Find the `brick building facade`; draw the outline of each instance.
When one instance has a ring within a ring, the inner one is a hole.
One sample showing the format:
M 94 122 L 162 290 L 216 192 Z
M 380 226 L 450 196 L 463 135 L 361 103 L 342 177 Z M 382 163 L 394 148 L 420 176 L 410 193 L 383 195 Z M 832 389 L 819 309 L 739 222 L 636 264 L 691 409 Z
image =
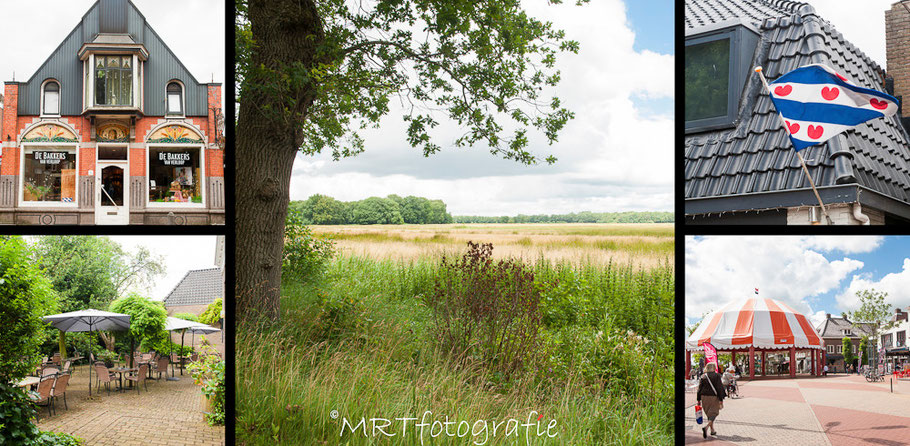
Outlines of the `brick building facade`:
M 224 153 L 221 83 L 200 83 L 176 57 L 129 0 L 97 0 L 62 43 L 26 82 L 5 82 L 2 124 L 2 163 L 0 167 L 0 224 L 224 224 Z

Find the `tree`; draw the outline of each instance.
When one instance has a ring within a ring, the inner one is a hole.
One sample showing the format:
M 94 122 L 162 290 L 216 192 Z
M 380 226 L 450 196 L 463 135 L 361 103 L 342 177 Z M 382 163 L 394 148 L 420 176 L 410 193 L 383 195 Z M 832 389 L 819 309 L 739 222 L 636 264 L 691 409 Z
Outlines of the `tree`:
M 167 334 L 165 330 L 167 313 L 162 302 L 153 301 L 146 297 L 132 292 L 127 296 L 119 298 L 110 304 L 110 311 L 130 315 L 130 327 L 125 338 L 130 343 L 130 352 L 134 350 L 135 346 L 158 344 L 166 342 Z M 130 360 L 132 368 L 132 354 L 130 354 Z
M 877 350 L 877 342 L 880 338 L 880 333 L 894 326 L 895 322 L 891 319 L 892 317 L 891 305 L 885 302 L 888 294 L 885 292 L 879 292 L 873 289 L 857 291 L 856 295 L 860 302 L 860 308 L 846 313 L 854 327 L 861 327 L 859 323 L 864 323 L 871 324 L 873 330 L 871 334 L 872 344 L 872 348 Z M 861 342 L 862 354 L 866 353 Z M 862 364 L 866 364 L 865 355 L 862 360 Z M 872 356 L 877 359 L 877 355 Z
M 868 336 L 863 336 L 860 341 L 859 345 L 860 357 L 860 363 L 863 365 L 867 365 L 868 361 Z
M 45 271 L 59 295 L 61 311 L 65 312 L 93 308 L 106 309 L 111 302 L 131 289 L 147 287 L 166 270 L 163 258 L 152 254 L 147 248 L 143 247 L 132 253 L 123 250 L 121 245 L 106 237 L 84 236 L 44 236 L 35 243 L 34 257 L 36 261 Z M 109 349 L 113 349 L 114 339 L 110 334 L 100 333 L 101 337 Z M 65 334 L 60 332 L 60 353 L 65 355 Z
M 273 320 L 278 318 L 283 228 L 288 208 L 291 171 L 298 150 L 310 155 L 329 149 L 336 160 L 363 152 L 365 144 L 357 131 L 368 126 L 377 127 L 395 96 L 405 105 L 406 141 L 428 157 L 442 148 L 430 131 L 439 126 L 441 114 L 464 130 L 452 143 L 458 148 L 484 144 L 492 154 L 526 164 L 539 163 L 538 156 L 528 151 L 528 129 L 539 129 L 551 144 L 573 114 L 556 97 L 546 98 L 542 89 L 555 86 L 561 78 L 555 67 L 558 52 L 578 52 L 578 43 L 565 39 L 565 33 L 524 13 L 519 0 L 485 1 L 420 0 L 408 2 L 385 0 L 367 4 L 340 0 L 236 0 L 236 45 L 239 100 L 236 146 L 236 256 L 237 314 L 244 319 L 258 314 Z M 557 161 L 549 154 L 546 163 Z
M 5 384 L 11 380 L 19 380 L 27 375 L 38 361 L 39 355 L 39 347 L 46 338 L 45 325 L 41 317 L 56 313 L 57 307 L 54 292 L 49 281 L 37 265 L 29 260 L 31 254 L 24 240 L 18 237 L 0 238 L 0 324 L 3 328 L 0 332 L 0 382 Z
M 301 208 L 301 217 L 311 224 L 323 225 L 344 224 L 344 207 L 343 203 L 331 197 L 323 195 L 317 194 L 309 197 L 303 204 Z
M 199 317 L 198 321 L 204 324 L 209 325 L 214 325 L 218 323 L 221 318 L 222 304 L 222 298 L 218 298 L 208 305 L 206 309 Z
M 856 358 L 853 352 L 853 347 L 852 342 L 850 338 L 845 336 L 842 340 L 842 347 L 845 365 L 853 365 L 853 363 Z

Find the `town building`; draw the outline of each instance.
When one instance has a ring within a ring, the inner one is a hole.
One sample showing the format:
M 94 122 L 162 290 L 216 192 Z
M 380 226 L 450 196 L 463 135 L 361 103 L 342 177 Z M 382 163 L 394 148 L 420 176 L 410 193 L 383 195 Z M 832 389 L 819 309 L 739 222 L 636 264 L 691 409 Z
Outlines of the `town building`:
M 101 224 L 203 225 L 224 223 L 224 146 L 221 84 L 200 82 L 179 60 L 132 2 L 125 0 L 97 0 L 57 48 L 33 48 L 37 51 L 50 51 L 48 59 L 25 81 L 5 81 L 2 122 L 2 163 L 0 167 L 0 224 L 80 225 Z
M 874 334 L 873 324 L 867 323 L 853 323 L 844 315 L 839 317 L 826 314 L 826 319 L 817 328 L 818 333 L 825 343 L 827 363 L 832 373 L 843 373 L 845 369 L 845 358 L 843 348 L 843 341 L 845 337 L 850 339 L 852 346 L 852 353 L 856 359 L 850 365 L 854 367 L 859 366 L 859 345 L 862 338 Z
M 754 68 L 761 66 L 769 82 L 803 65 L 826 64 L 854 84 L 906 98 L 910 90 L 910 3 L 897 1 L 886 14 L 887 72 L 828 23 L 808 3 L 783 0 L 685 0 L 685 96 L 684 207 L 686 224 L 825 224 L 819 204 L 781 120 Z M 905 224 L 910 222 L 910 108 L 904 106 L 898 115 L 870 120 L 819 145 L 800 151 L 834 224 L 842 225 L 879 224 Z
M 907 337 L 910 332 L 910 321 L 908 321 L 908 312 L 910 312 L 910 306 L 903 309 L 896 308 L 895 313 L 891 320 L 894 324 L 890 329 L 885 330 L 880 334 L 879 339 L 878 346 L 883 359 L 882 363 L 884 372 L 889 373 L 894 370 L 906 370 L 910 365 L 910 347 L 907 342 Z

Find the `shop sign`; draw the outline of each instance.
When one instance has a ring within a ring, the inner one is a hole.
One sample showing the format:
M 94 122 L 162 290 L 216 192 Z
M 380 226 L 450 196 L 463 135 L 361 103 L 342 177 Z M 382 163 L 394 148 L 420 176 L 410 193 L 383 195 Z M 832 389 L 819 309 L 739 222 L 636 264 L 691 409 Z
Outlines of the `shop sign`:
M 182 166 L 186 164 L 190 161 L 190 153 L 186 152 L 159 152 L 158 157 L 159 161 L 164 165 L 177 166 Z
M 66 159 L 68 152 L 48 151 L 34 151 L 34 159 L 40 162 L 40 164 L 50 164 L 54 165 L 59 164 Z

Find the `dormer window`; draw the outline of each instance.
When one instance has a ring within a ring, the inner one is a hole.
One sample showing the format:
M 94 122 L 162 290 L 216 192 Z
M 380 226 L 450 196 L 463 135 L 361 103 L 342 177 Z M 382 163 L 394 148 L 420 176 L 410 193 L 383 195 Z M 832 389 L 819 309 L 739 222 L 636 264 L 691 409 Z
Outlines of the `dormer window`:
M 739 104 L 746 81 L 751 73 L 752 57 L 759 39 L 759 34 L 748 25 L 736 21 L 717 24 L 689 31 L 686 37 L 685 60 L 685 133 L 691 133 L 733 127 L 735 122 Z
M 131 106 L 133 99 L 133 56 L 114 56 L 94 55 L 95 101 L 95 106 Z
M 167 115 L 184 115 L 183 106 L 183 87 L 177 82 L 170 82 L 167 86 L 166 92 L 167 100 Z
M 44 85 L 42 95 L 42 115 L 51 115 L 56 116 L 60 114 L 60 84 L 52 80 L 46 82 Z

